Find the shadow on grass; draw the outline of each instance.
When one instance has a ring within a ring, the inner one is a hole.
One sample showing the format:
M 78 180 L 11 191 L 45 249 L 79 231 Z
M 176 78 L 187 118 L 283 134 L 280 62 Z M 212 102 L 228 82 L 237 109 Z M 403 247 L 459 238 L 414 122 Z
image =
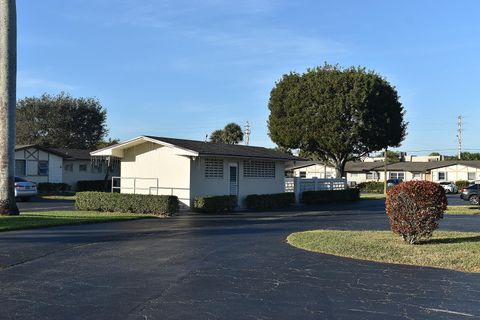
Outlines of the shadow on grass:
M 421 245 L 436 244 L 444 244 L 465 243 L 469 243 L 480 242 L 480 236 L 472 236 L 468 237 L 450 238 L 432 239 L 422 240 L 418 243 Z

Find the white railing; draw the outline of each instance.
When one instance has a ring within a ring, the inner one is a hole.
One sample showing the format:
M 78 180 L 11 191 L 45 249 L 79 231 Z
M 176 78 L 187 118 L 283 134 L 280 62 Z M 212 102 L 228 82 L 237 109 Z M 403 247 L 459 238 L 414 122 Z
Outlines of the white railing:
M 111 192 L 131 193 L 136 194 L 163 195 L 172 195 L 177 196 L 179 200 L 183 203 L 188 206 L 190 205 L 190 188 L 185 188 L 171 187 L 161 186 L 158 178 L 151 178 L 129 177 L 112 177 L 112 183 Z
M 301 194 L 305 191 L 333 190 L 343 190 L 348 189 L 348 184 L 346 179 L 325 179 L 313 178 L 307 179 L 305 178 L 295 177 L 293 178 L 285 178 L 285 192 L 294 192 L 295 194 L 297 203 L 301 202 L 300 201 Z

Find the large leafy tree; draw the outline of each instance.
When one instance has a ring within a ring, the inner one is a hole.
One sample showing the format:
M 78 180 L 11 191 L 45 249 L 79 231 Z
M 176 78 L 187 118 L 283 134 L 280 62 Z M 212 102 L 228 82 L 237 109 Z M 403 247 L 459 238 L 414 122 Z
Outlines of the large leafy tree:
M 94 98 L 75 98 L 63 92 L 57 95 L 44 94 L 40 97 L 29 97 L 18 101 L 17 106 L 17 144 L 38 144 L 65 148 L 94 149 L 102 140 L 108 132 L 106 125 L 106 112 L 98 100 Z
M 382 77 L 375 72 L 355 67 L 344 69 L 340 67 L 326 64 L 301 74 L 294 72 L 284 75 L 272 90 L 269 102 L 270 113 L 268 122 L 269 134 L 272 140 L 281 147 L 301 150 L 335 166 L 338 178 L 344 176 L 346 162 L 385 148 L 399 146 L 406 134 L 406 124 L 404 120 L 404 111 L 396 90 Z
M 217 130 L 213 131 L 210 137 L 210 141 L 216 143 L 237 144 L 243 141 L 244 134 L 241 127 L 235 123 L 229 123 L 222 129 Z
M 15 137 L 15 112 L 16 90 L 16 68 L 17 64 L 16 45 L 17 34 L 16 33 L 16 5 L 15 0 L 0 0 L 0 215 L 15 215 L 19 213 L 18 209 L 15 202 L 14 191 L 14 159 Z

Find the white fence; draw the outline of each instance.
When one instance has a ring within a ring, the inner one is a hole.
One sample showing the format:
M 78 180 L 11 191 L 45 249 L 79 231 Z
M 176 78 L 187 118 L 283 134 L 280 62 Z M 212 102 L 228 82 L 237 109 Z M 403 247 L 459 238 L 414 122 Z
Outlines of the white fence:
M 314 178 L 308 179 L 296 177 L 292 178 L 285 178 L 285 192 L 295 192 L 296 202 L 299 203 L 300 201 L 301 194 L 305 191 L 333 190 L 343 190 L 348 189 L 348 184 L 346 179 L 324 179 Z

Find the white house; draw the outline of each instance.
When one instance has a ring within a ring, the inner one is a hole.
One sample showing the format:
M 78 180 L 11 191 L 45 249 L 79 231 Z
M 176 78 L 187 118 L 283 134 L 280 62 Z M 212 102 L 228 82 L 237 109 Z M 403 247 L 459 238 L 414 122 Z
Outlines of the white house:
M 471 182 L 480 180 L 480 161 L 463 161 L 459 160 L 445 161 L 434 161 L 408 162 L 410 161 L 400 162 L 387 165 L 387 179 L 401 179 L 405 181 L 416 180 L 424 180 L 436 182 L 466 180 Z M 385 163 L 371 161 L 369 162 L 348 162 L 345 168 L 346 178 L 350 185 L 355 185 L 363 182 L 374 181 L 384 181 Z M 321 178 L 327 177 L 323 172 L 334 172 L 334 168 L 319 162 L 301 162 L 291 166 L 286 169 L 288 175 L 292 175 L 297 177 L 312 178 L 314 177 Z
M 47 182 L 54 183 L 66 183 L 74 190 L 78 181 L 83 180 L 104 180 L 107 170 L 107 165 L 103 162 L 91 162 L 90 150 L 55 148 L 46 147 L 35 145 L 17 145 L 15 149 L 15 175 L 37 183 Z
M 92 157 L 117 157 L 121 163 L 121 177 L 114 179 L 114 188 L 123 193 L 162 194 L 170 194 L 177 195 L 182 203 L 187 206 L 191 206 L 195 196 L 237 195 L 241 204 L 246 196 L 252 194 L 267 194 L 284 192 L 285 188 L 284 175 L 286 161 L 295 161 L 301 159 L 291 155 L 265 148 L 241 145 L 234 145 L 161 137 L 141 136 L 91 153 Z

